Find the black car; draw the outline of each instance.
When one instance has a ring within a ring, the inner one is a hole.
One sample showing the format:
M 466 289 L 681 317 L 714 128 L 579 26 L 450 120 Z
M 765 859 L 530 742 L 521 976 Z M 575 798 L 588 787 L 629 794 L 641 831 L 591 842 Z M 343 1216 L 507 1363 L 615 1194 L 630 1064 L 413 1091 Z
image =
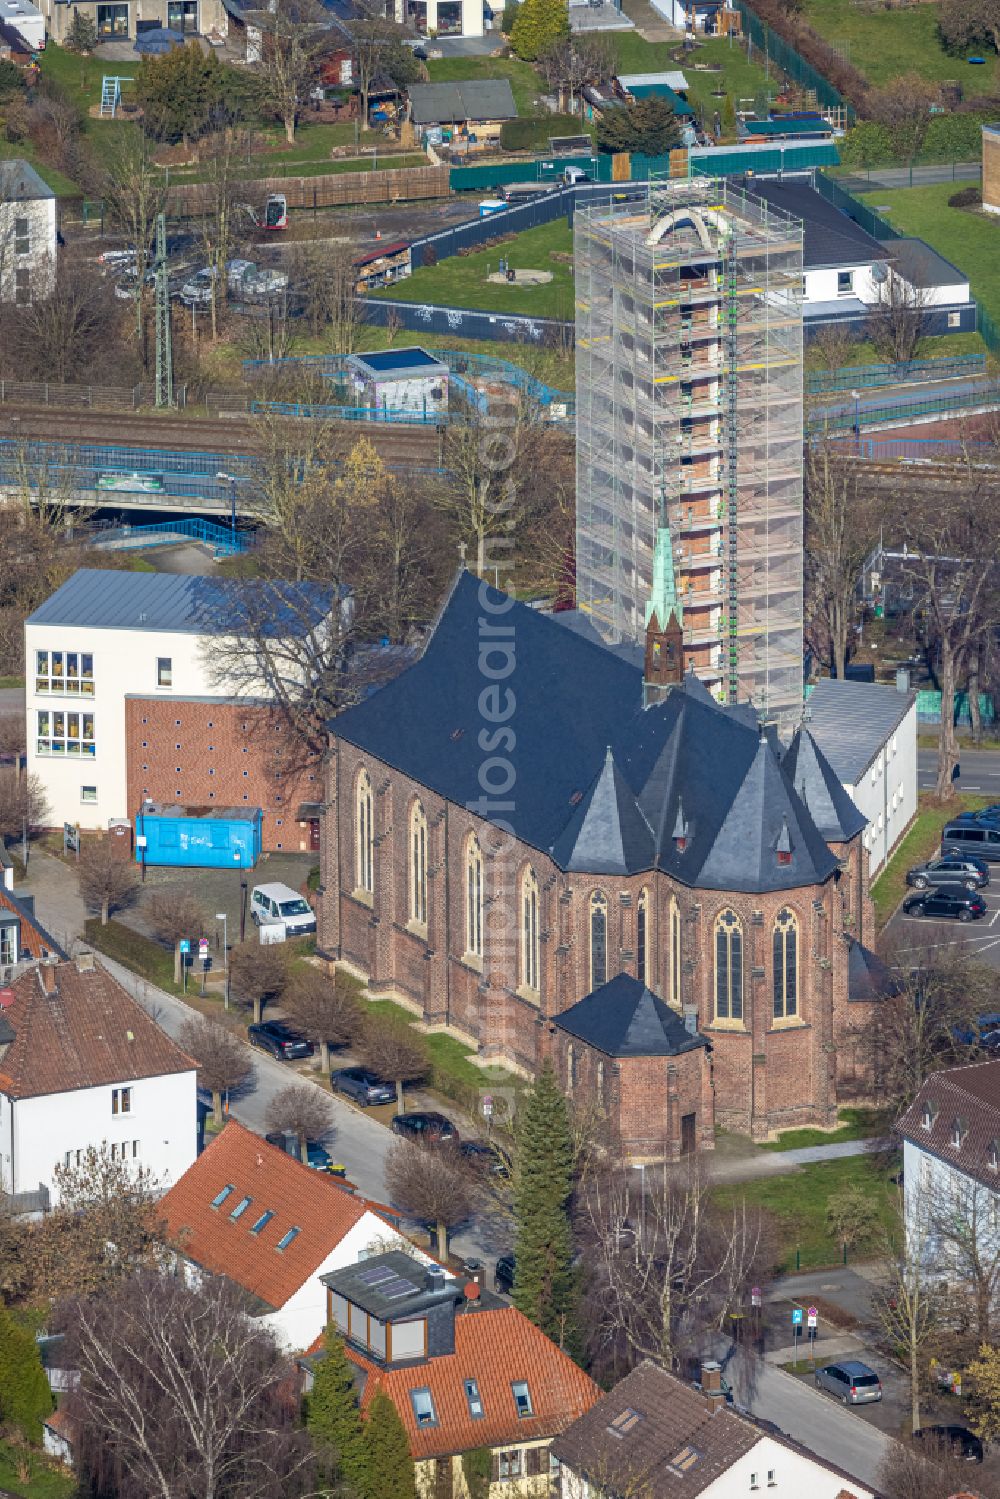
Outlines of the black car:
M 481 1140 L 462 1141 L 459 1151 L 471 1167 L 497 1177 L 509 1178 L 511 1174 L 511 1162 L 505 1152 L 497 1145 Z
M 391 1121 L 391 1128 L 394 1133 L 408 1138 L 431 1143 L 458 1142 L 458 1132 L 450 1120 L 441 1113 L 431 1111 L 421 1112 L 415 1112 L 395 1115 Z
M 943 1424 L 920 1428 L 914 1435 L 915 1439 L 920 1440 L 935 1450 L 969 1462 L 983 1463 L 984 1451 L 982 1440 L 966 1427 L 955 1424 Z
M 500 1256 L 496 1262 L 494 1280 L 494 1288 L 497 1293 L 509 1295 L 513 1291 L 516 1267 L 514 1253 L 509 1253 Z
M 350 1067 L 332 1071 L 331 1076 L 331 1085 L 334 1091 L 342 1093 L 363 1106 L 391 1103 L 396 1100 L 396 1090 L 393 1083 L 385 1081 L 369 1070 L 362 1067 Z
M 939 918 L 950 918 L 965 922 L 979 919 L 986 915 L 987 907 L 983 898 L 978 892 L 967 890 L 963 885 L 945 885 L 926 893 L 909 897 L 903 904 L 904 914 Z
M 346 1176 L 346 1168 L 340 1163 L 335 1162 L 324 1145 L 316 1141 L 307 1140 L 307 1163 L 311 1168 L 341 1177 Z M 300 1143 L 297 1135 L 289 1131 L 276 1131 L 266 1134 L 265 1139 L 292 1157 L 301 1161 Z
M 907 884 L 919 889 L 946 884 L 960 883 L 970 890 L 984 887 L 990 884 L 989 866 L 984 861 L 969 855 L 944 856 L 909 870 L 906 876 Z
M 310 1057 L 314 1054 L 314 1045 L 291 1027 L 280 1021 L 266 1021 L 262 1023 L 249 1025 L 248 1036 L 251 1045 L 267 1052 L 281 1060 L 294 1060 Z

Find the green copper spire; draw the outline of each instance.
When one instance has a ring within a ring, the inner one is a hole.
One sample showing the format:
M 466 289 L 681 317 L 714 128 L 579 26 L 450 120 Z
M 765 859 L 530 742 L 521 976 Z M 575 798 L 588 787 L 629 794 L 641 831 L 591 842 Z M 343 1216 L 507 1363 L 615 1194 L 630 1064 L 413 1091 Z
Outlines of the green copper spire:
M 655 612 L 662 630 L 666 627 L 672 613 L 676 615 L 678 624 L 683 624 L 683 610 L 676 586 L 671 536 L 665 513 L 665 506 L 661 505 L 660 523 L 657 530 L 654 554 L 651 596 L 646 606 L 645 621 L 647 628 Z

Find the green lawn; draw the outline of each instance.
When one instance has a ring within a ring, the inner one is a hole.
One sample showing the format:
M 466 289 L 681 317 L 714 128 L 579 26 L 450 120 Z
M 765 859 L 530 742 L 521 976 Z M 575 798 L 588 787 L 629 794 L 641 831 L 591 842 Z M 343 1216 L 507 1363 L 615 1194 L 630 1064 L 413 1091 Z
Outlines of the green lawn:
M 25 683 L 25 679 L 21 676 L 5 675 L 0 675 L 0 689 L 10 689 L 24 687 Z
M 488 1072 L 477 1066 L 470 1060 L 475 1054 L 472 1048 L 445 1033 L 421 1034 L 421 1039 L 430 1056 L 433 1067 L 431 1085 L 471 1112 L 478 1112 L 479 1095 L 491 1087 L 519 1089 L 525 1085 L 522 1080 L 498 1067 L 491 1067 Z M 365 1000 L 366 1009 L 384 1018 L 412 1026 L 417 1018 L 412 1012 L 390 1000 Z M 363 989 L 358 996 L 365 1001 Z
M 387 169 L 403 166 L 428 164 L 426 156 L 418 152 L 392 155 L 390 143 L 378 132 L 363 131 L 361 145 L 380 147 L 377 155 L 330 159 L 334 147 L 355 145 L 353 124 L 304 124 L 297 130 L 295 144 L 287 145 L 282 132 L 271 129 L 253 130 L 248 139 L 249 158 L 240 163 L 237 174 L 244 178 L 323 175 L 360 170 Z M 206 173 L 202 163 L 169 169 L 171 183 L 203 180 Z
M 540 96 L 547 91 L 545 84 L 531 64 L 514 58 L 501 58 L 475 56 L 430 59 L 426 64 L 431 82 L 449 82 L 471 79 L 509 79 L 519 117 L 538 114 Z
M 852 0 L 804 0 L 803 15 L 818 33 L 835 45 L 845 45 L 848 60 L 875 85 L 884 85 L 904 73 L 915 72 L 933 81 L 959 80 L 966 95 L 996 93 L 1000 75 L 997 56 L 989 49 L 973 48 L 969 55 L 985 55 L 985 66 L 969 66 L 964 56 L 951 56 L 943 49 L 937 34 L 939 5 L 925 2 L 904 10 L 867 10 Z
M 956 190 L 955 184 L 946 184 L 891 190 L 882 189 L 862 195 L 862 200 L 880 212 L 901 232 L 922 237 L 969 277 L 972 293 L 994 318 L 1000 318 L 1000 225 L 995 218 L 984 213 L 948 207 L 948 199 Z
M 117 63 L 94 57 L 83 57 L 49 41 L 38 60 L 41 72 L 59 83 L 74 101 L 85 109 L 100 102 L 103 77 L 109 75 L 125 78 L 134 78 L 139 64 Z
M 920 806 L 914 821 L 884 867 L 877 874 L 871 888 L 876 925 L 880 929 L 886 925 L 907 892 L 906 877 L 907 870 L 933 857 L 939 846 L 942 829 L 949 817 L 960 811 L 975 810 L 987 804 L 990 799 L 982 795 L 967 794 L 960 796 L 952 808 L 947 810 L 931 801 L 930 794 L 924 793 L 920 797 Z
M 889 1123 L 882 1111 L 860 1108 L 844 1108 L 839 1111 L 838 1118 L 842 1122 L 836 1130 L 826 1131 L 808 1127 L 783 1131 L 778 1140 L 764 1144 L 762 1148 L 770 1151 L 777 1152 L 862 1139 L 877 1138 L 886 1133 Z
M 941 359 L 974 354 L 989 354 L 979 332 L 946 334 L 926 339 L 920 350 L 919 359 Z M 870 342 L 858 342 L 852 346 L 849 357 L 845 361 L 845 367 L 857 367 L 878 364 L 883 362 Z M 805 366 L 807 372 L 818 372 L 825 368 L 814 346 L 810 345 L 806 351 Z
M 612 33 L 609 38 L 615 47 L 619 72 L 629 73 L 682 70 L 689 84 L 688 97 L 693 105 L 701 105 L 708 115 L 709 121 L 714 110 L 721 107 L 723 100 L 714 97 L 714 90 L 723 89 L 736 100 L 754 98 L 758 90 L 769 87 L 776 92 L 778 81 L 773 73 L 769 80 L 762 65 L 747 61 L 745 50 L 735 39 L 731 45 L 727 38 L 708 38 L 700 40 L 693 53 L 679 58 L 677 44 L 665 42 L 649 43 L 636 33 Z M 702 71 L 694 64 L 719 66 L 722 71 Z
M 10 159 L 14 158 L 26 160 L 39 174 L 58 197 L 78 197 L 80 193 L 78 186 L 63 173 L 41 160 L 33 144 L 27 140 L 11 143 L 0 137 L 0 159 Z
M 749 1205 L 759 1206 L 775 1218 L 779 1232 L 775 1271 L 788 1274 L 798 1268 L 816 1268 L 841 1263 L 842 1246 L 830 1236 L 826 1214 L 830 1196 L 849 1184 L 861 1185 L 878 1205 L 881 1218 L 886 1227 L 892 1227 L 898 1218 L 898 1193 L 890 1182 L 888 1169 L 866 1157 L 850 1157 L 845 1159 L 806 1166 L 793 1173 L 715 1189 L 716 1198 L 727 1206 L 743 1197 Z
M 77 1492 L 76 1480 L 68 1470 L 55 1463 L 51 1463 L 40 1454 L 31 1457 L 31 1473 L 27 1481 L 20 1479 L 12 1448 L 8 1442 L 0 1442 L 0 1487 L 3 1491 L 28 1499 L 68 1499 Z
M 571 263 L 551 257 L 572 254 L 572 234 L 564 220 L 560 220 L 520 234 L 507 243 L 465 256 L 452 257 L 435 266 L 421 268 L 405 281 L 373 294 L 403 299 L 409 302 L 434 302 L 439 304 L 559 318 L 572 318 L 574 313 L 574 295 Z M 496 272 L 501 254 L 516 269 L 538 269 L 552 272 L 553 281 L 536 286 L 512 286 L 487 281 L 487 272 Z

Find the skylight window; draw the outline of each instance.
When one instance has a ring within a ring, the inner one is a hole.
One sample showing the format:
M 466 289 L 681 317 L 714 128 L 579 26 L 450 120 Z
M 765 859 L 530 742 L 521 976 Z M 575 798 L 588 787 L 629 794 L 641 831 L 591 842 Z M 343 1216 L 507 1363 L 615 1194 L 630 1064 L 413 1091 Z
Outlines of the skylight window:
M 281 1251 L 287 1249 L 301 1232 L 300 1227 L 293 1227 L 285 1233 L 276 1246 L 276 1250 Z
M 234 1185 L 226 1185 L 212 1201 L 211 1206 L 216 1209 L 221 1207 L 235 1190 Z
M 512 1383 L 512 1390 L 518 1417 L 523 1418 L 531 1417 L 534 1413 L 528 1383 L 524 1381 Z
M 633 1409 L 627 1407 L 616 1416 L 609 1424 L 608 1430 L 614 1436 L 622 1438 L 635 1428 L 642 1419 L 641 1414 Z
M 249 1196 L 244 1196 L 234 1208 L 230 1215 L 232 1221 L 237 1221 L 246 1211 L 250 1207 L 252 1200 Z
M 262 1231 L 275 1215 L 273 1211 L 266 1209 L 263 1213 L 252 1226 L 250 1231 L 252 1235 L 259 1235 Z
M 437 1416 L 432 1396 L 430 1390 L 426 1388 L 422 1388 L 411 1391 L 411 1400 L 418 1427 L 429 1427 L 437 1425 Z
M 669 1467 L 677 1474 L 686 1474 L 695 1468 L 701 1459 L 702 1455 L 699 1450 L 689 1445 L 685 1445 L 669 1463 Z
M 480 1419 L 484 1417 L 484 1409 L 476 1379 L 468 1379 L 463 1382 L 470 1415 L 473 1419 Z

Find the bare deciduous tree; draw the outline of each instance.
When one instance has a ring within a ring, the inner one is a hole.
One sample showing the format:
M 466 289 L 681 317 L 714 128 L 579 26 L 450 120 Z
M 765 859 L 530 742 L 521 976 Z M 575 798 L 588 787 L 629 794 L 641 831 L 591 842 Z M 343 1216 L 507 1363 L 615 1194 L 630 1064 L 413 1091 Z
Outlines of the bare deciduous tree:
M 931 1342 L 938 1330 L 946 1311 L 946 1298 L 936 1262 L 929 1215 L 918 1206 L 905 1219 L 896 1242 L 886 1241 L 881 1264 L 882 1274 L 873 1290 L 872 1306 L 889 1347 L 903 1351 L 909 1373 L 911 1430 L 916 1433 L 920 1428 L 921 1394 L 927 1383 L 927 1359 Z
M 363 310 L 357 293 L 358 271 L 354 263 L 355 247 L 350 244 L 314 245 L 304 243 L 292 248 L 289 255 L 289 276 L 301 301 L 303 314 L 313 336 L 325 333 L 329 341 L 330 353 L 349 354 L 355 352 L 363 322 Z
M 928 1436 L 919 1444 L 889 1443 L 877 1474 L 878 1492 L 882 1499 L 954 1499 L 964 1494 L 970 1499 L 968 1463 L 952 1453 L 947 1444 L 935 1443 Z M 978 1499 L 1000 1499 L 1000 1489 L 987 1478 L 985 1485 L 978 1476 L 975 1480 L 975 1489 Z
M 869 490 L 858 482 L 858 467 L 832 443 L 821 441 L 809 445 L 806 452 L 804 521 L 805 533 L 805 579 L 809 636 L 816 653 L 826 659 L 839 679 L 845 678 L 853 623 L 857 609 L 857 591 L 863 565 L 878 538 L 878 513 Z
M 50 808 L 44 784 L 38 774 L 21 772 L 16 766 L 1 766 L 0 771 L 0 837 L 8 839 L 20 838 L 25 832 L 29 837 L 46 825 L 50 814 Z
M 516 531 L 524 516 L 525 507 L 520 485 L 521 478 L 530 472 L 530 465 L 524 461 L 537 421 L 537 414 L 527 402 L 521 402 L 513 422 L 501 426 L 475 411 L 463 422 L 450 422 L 445 441 L 445 464 L 451 479 L 435 492 L 435 500 L 455 534 L 474 543 L 476 555 L 475 570 L 479 576 L 487 576 L 491 569 L 508 570 L 511 564 Z M 492 554 L 487 558 L 487 540 Z
M 393 1201 L 412 1217 L 435 1224 L 438 1257 L 445 1261 L 448 1253 L 448 1237 L 451 1230 L 471 1214 L 475 1198 L 474 1184 L 457 1151 L 446 1145 L 424 1145 L 405 1139 L 396 1139 L 390 1147 L 385 1160 L 385 1178 Z
M 279 1091 L 268 1105 L 267 1122 L 269 1130 L 296 1135 L 298 1141 L 300 1160 L 308 1165 L 308 1145 L 310 1141 L 321 1142 L 331 1130 L 332 1118 L 329 1099 L 311 1082 L 292 1083 Z
M 397 1095 L 397 1106 L 400 1113 L 405 1112 L 404 1083 L 421 1081 L 429 1074 L 430 1062 L 426 1047 L 417 1033 L 407 1024 L 383 1019 L 377 1016 L 368 1016 L 365 1022 L 355 1048 L 361 1060 L 379 1077 L 394 1082 Z
M 222 1096 L 236 1090 L 246 1084 L 253 1072 L 252 1058 L 247 1047 L 237 1036 L 220 1024 L 201 1017 L 192 1017 L 184 1022 L 179 1037 L 180 1045 L 196 1061 L 199 1084 L 212 1093 L 214 1118 L 217 1124 L 222 1124 Z
M 880 359 L 888 363 L 902 363 L 914 360 L 918 357 L 925 338 L 925 316 L 930 301 L 927 290 L 906 280 L 901 274 L 890 266 L 885 280 L 878 285 L 876 302 L 872 305 L 865 321 L 865 333 Z
M 289 975 L 289 966 L 286 953 L 280 944 L 262 944 L 258 941 L 251 940 L 233 946 L 229 958 L 229 968 L 231 991 L 235 1001 L 252 1007 L 254 1024 L 260 1024 L 265 1004 L 277 1001 L 287 986 Z
M 204 908 L 195 896 L 187 890 L 179 888 L 155 891 L 142 905 L 142 914 L 154 936 L 171 946 L 174 954 L 174 983 L 180 986 L 182 973 L 180 942 L 185 938 L 189 940 L 200 937 L 206 929 L 207 922 Z
M 945 1168 L 938 1170 L 932 1168 L 922 1182 L 919 1194 L 919 1212 L 924 1234 L 932 1248 L 934 1269 L 937 1275 L 947 1280 L 956 1298 L 962 1303 L 963 1321 L 972 1321 L 977 1344 L 993 1343 L 1000 1286 L 1000 1239 L 996 1227 L 996 1192 L 972 1177 Z
M 64 1313 L 69 1355 L 79 1373 L 79 1385 L 68 1406 L 81 1427 L 80 1463 L 102 1493 L 109 1478 L 119 1499 L 176 1499 L 179 1494 L 199 1495 L 199 1499 L 293 1499 L 312 1490 L 312 1458 L 308 1438 L 299 1426 L 293 1371 L 262 1322 L 248 1315 L 244 1296 L 223 1278 L 207 1278 L 196 1288 L 175 1275 L 147 1273 L 128 1279 L 101 1300 L 78 1299 Z
M 100 913 L 101 925 L 107 925 L 111 914 L 130 905 L 136 898 L 139 887 L 139 874 L 128 858 L 116 853 L 114 845 L 106 838 L 85 840 L 82 844 L 77 872 L 77 877 L 80 894 L 88 910 Z
M 709 1329 L 723 1329 L 730 1314 L 748 1305 L 750 1284 L 764 1273 L 769 1262 L 764 1219 L 741 1199 L 725 1210 L 713 1203 L 705 1177 L 696 1163 L 645 1171 L 643 1193 L 631 1172 L 623 1166 L 592 1173 L 582 1195 L 580 1214 L 589 1284 L 583 1290 L 593 1308 L 592 1351 L 597 1358 L 633 1362 L 647 1357 L 668 1368 Z
M 115 331 L 120 321 L 120 312 L 109 283 L 102 279 L 96 266 L 80 261 L 59 261 L 50 296 L 40 296 L 25 305 L 8 305 L 4 310 L 0 325 L 5 353 L 24 379 L 37 375 L 58 384 L 81 378 L 115 341 Z
M 263 100 L 283 122 L 287 143 L 294 144 L 298 117 L 319 77 L 320 63 L 324 48 L 329 45 L 324 36 L 325 19 L 322 7 L 314 0 L 275 0 L 260 16 L 264 37 L 263 58 L 258 73 Z
M 880 89 L 869 90 L 866 103 L 867 116 L 885 126 L 891 137 L 896 153 L 908 164 L 912 164 L 924 145 L 933 115 L 932 111 L 940 102 L 940 87 L 912 72 L 897 77 Z
M 857 343 L 857 339 L 851 325 L 841 320 L 828 323 L 823 323 L 808 343 L 808 351 L 826 371 L 833 372 L 850 364 Z
M 326 1076 L 330 1069 L 330 1044 L 339 1045 L 351 1040 L 361 1025 L 361 1009 L 356 997 L 343 981 L 327 976 L 314 968 L 295 976 L 284 997 L 284 1006 L 295 1025 L 310 1040 L 320 1047 L 320 1068 Z
M 144 367 L 148 367 L 148 352 L 146 347 L 144 307 L 148 299 L 149 288 L 145 278 L 149 268 L 157 215 L 165 209 L 166 197 L 166 175 L 154 164 L 146 135 L 140 130 L 115 137 L 109 144 L 101 169 L 95 174 L 94 193 L 104 204 L 105 213 L 110 224 L 124 234 L 130 247 L 134 247 L 136 255 L 135 305 L 137 330 L 142 348 Z

